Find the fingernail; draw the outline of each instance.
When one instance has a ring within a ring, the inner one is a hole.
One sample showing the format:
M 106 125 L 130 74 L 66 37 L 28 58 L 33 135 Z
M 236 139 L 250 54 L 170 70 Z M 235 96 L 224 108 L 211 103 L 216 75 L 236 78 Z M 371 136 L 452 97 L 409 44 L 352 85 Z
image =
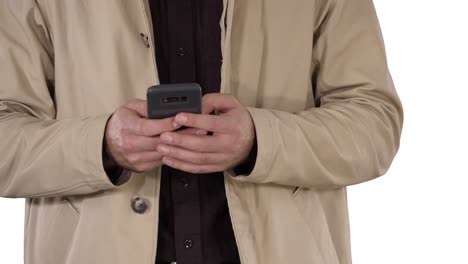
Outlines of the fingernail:
M 175 119 L 178 123 L 184 124 L 187 120 L 187 117 L 184 115 L 177 115 Z
M 163 157 L 162 162 L 167 165 L 169 166 L 173 164 L 172 163 L 167 157 Z
M 172 124 L 175 129 L 179 128 L 182 126 L 180 124 L 174 121 Z
M 172 143 L 172 136 L 168 134 L 162 134 L 161 137 L 160 137 L 163 142 L 168 143 Z
M 157 151 L 163 154 L 167 154 L 169 153 L 169 149 L 167 147 L 159 145 L 157 149 L 159 150 Z

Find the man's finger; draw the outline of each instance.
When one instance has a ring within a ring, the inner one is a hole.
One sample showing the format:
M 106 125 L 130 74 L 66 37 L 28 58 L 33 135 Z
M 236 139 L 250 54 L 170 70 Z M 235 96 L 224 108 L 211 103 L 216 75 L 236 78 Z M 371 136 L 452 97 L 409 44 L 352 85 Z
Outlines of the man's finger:
M 161 134 L 160 138 L 162 143 L 164 144 L 176 146 L 190 150 L 198 152 L 208 153 L 211 152 L 219 152 L 227 147 L 221 142 L 217 136 L 202 136 L 187 134 L 181 134 L 177 132 L 168 132 Z
M 128 162 L 129 162 L 135 166 L 137 166 L 146 163 L 152 163 L 157 162 L 162 160 L 163 155 L 159 152 L 155 150 L 151 151 L 148 151 L 137 153 L 130 154 L 127 158 Z
M 185 113 L 180 113 L 176 115 L 175 120 L 176 123 L 185 126 L 193 128 L 203 129 L 208 131 L 220 133 L 229 132 L 231 129 L 230 125 L 227 121 L 225 117 L 214 115 L 199 114 Z
M 124 150 L 128 152 L 132 152 L 155 151 L 157 147 L 161 142 L 159 137 L 152 137 L 142 136 L 128 135 L 122 142 L 123 146 L 122 146 Z
M 132 124 L 128 127 L 131 132 L 136 135 L 145 136 L 157 136 L 165 132 L 172 131 L 180 127 L 180 125 L 174 123 L 174 117 L 162 119 L 153 119 L 137 118 L 133 120 Z
M 207 135 L 208 133 L 209 132 L 203 129 L 193 128 L 183 128 L 185 129 L 178 130 L 177 133 L 184 134 L 201 135 Z
M 225 158 L 221 153 L 204 153 L 196 152 L 182 148 L 169 145 L 161 144 L 157 146 L 157 151 L 163 155 L 177 159 L 183 161 L 199 165 L 208 165 L 219 164 L 223 162 Z
M 130 101 L 125 104 L 125 107 L 136 112 L 141 116 L 139 117 L 147 117 L 147 101 L 138 99 L 135 99 Z
M 168 157 L 163 157 L 162 162 L 166 165 L 173 168 L 183 171 L 196 174 L 209 173 L 218 172 L 223 170 L 221 165 L 198 165 L 187 162 L 181 161 L 174 158 Z
M 213 112 L 226 112 L 231 109 L 238 107 L 239 104 L 236 98 L 231 95 L 215 93 L 210 93 L 212 94 L 206 94 L 202 99 L 202 113 L 205 114 L 209 114 Z

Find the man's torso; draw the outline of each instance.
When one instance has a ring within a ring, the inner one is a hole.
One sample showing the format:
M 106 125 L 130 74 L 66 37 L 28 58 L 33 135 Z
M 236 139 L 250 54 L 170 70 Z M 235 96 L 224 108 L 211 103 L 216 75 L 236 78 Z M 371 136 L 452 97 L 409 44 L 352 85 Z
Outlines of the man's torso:
M 50 89 L 56 103 L 56 119 L 83 118 L 111 112 L 132 98 L 144 99 L 149 86 L 159 83 L 148 1 L 83 1 L 38 1 L 40 8 L 30 14 L 44 17 L 44 40 L 53 46 L 54 76 L 55 86 Z M 156 256 L 161 172 L 158 168 L 149 172 L 133 174 L 132 180 L 120 189 L 95 193 L 91 195 L 47 198 L 27 199 L 25 234 L 25 263 L 153 263 Z M 231 1 L 224 1 L 224 10 L 220 23 L 226 19 L 226 28 L 221 27 L 222 62 L 220 92 L 233 94 L 246 106 L 273 109 L 296 113 L 314 106 L 311 78 L 316 66 L 312 61 L 313 33 L 323 15 L 314 1 Z M 309 263 L 312 258 L 321 263 L 350 263 L 348 217 L 346 207 L 346 189 L 338 189 L 319 192 L 311 189 L 277 185 L 239 182 L 225 176 L 224 183 L 234 231 L 242 263 Z M 145 214 L 136 214 L 130 204 L 137 196 L 148 200 L 149 207 Z

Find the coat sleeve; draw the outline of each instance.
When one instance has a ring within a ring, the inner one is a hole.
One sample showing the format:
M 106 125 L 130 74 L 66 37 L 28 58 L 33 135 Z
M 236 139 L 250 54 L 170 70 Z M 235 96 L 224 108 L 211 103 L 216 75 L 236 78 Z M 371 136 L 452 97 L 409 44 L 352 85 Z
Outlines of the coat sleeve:
M 31 197 L 85 194 L 118 187 L 111 182 L 104 170 L 102 162 L 102 145 L 105 127 L 110 114 L 84 118 L 55 119 L 56 113 L 54 103 L 48 84 L 54 79 L 53 48 L 41 10 L 33 0 L 5 0 L 0 2 L 0 145 L 1 152 L 0 165 L 0 197 Z M 120 185 L 126 181 L 118 181 Z
M 317 106 L 298 113 L 291 113 L 269 109 L 248 108 L 255 125 L 258 151 L 255 165 L 248 177 L 232 177 L 236 180 L 257 183 L 274 183 L 284 185 L 324 189 L 334 189 L 371 180 L 386 173 L 398 150 L 403 123 L 403 110 L 388 69 L 382 35 L 372 0 L 330 0 L 328 4 L 316 6 L 323 9 L 323 14 L 318 14 L 322 19 L 315 32 L 313 59 L 316 71 L 311 74 Z M 226 172 L 230 176 L 240 176 L 231 170 Z

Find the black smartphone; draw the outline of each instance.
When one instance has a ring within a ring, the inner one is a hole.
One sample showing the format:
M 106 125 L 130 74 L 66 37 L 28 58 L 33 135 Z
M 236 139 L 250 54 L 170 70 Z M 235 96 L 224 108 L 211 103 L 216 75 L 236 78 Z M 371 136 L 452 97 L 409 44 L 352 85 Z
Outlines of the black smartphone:
M 161 119 L 174 116 L 180 112 L 184 112 L 200 114 L 201 112 L 201 107 L 202 93 L 200 85 L 196 83 L 181 83 L 177 84 L 165 84 L 152 86 L 147 89 L 147 97 L 148 119 Z

